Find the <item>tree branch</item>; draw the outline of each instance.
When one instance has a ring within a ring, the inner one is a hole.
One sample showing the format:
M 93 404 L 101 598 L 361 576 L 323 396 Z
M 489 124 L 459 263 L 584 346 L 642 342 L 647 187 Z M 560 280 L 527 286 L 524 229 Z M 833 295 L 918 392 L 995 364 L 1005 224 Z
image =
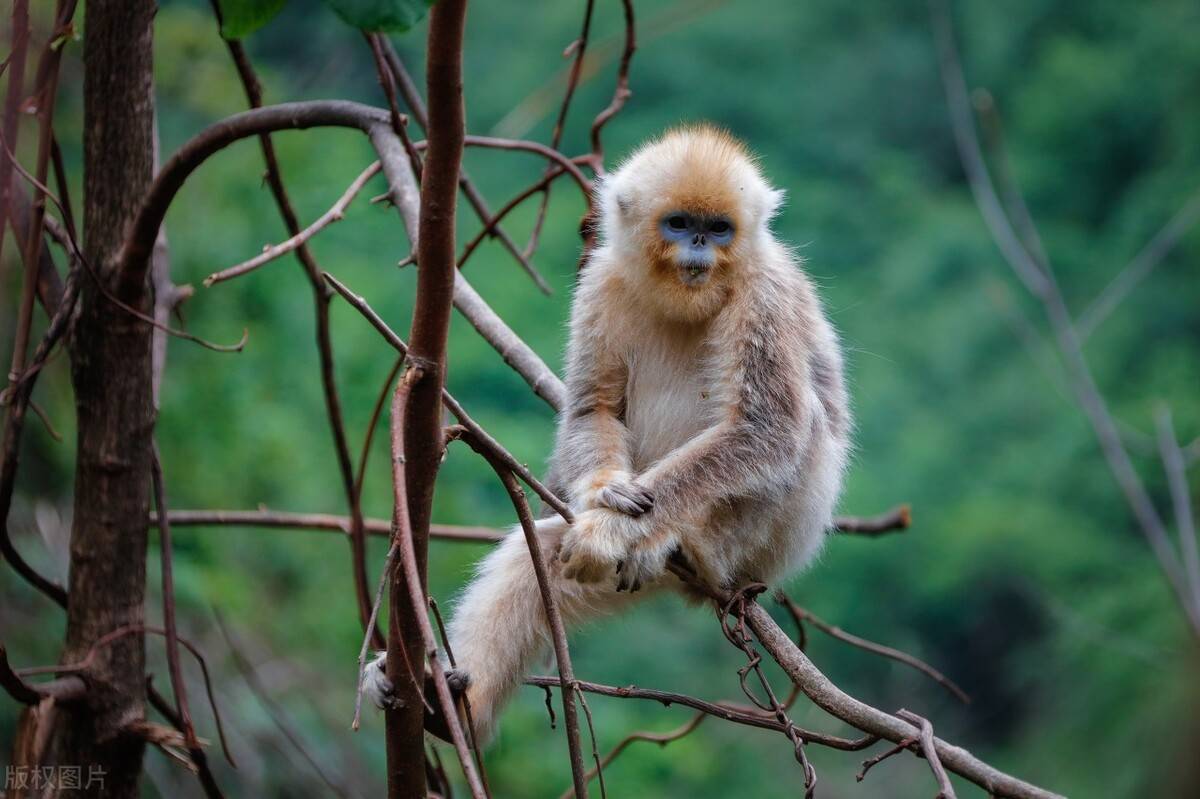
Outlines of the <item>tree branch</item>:
M 259 255 L 206 277 L 203 282 L 206 287 L 243 275 L 299 248 L 329 225 L 342 220 L 349 205 L 366 183 L 380 171 L 380 163 L 375 161 L 359 174 L 333 206 L 306 228 L 282 242 L 264 247 Z

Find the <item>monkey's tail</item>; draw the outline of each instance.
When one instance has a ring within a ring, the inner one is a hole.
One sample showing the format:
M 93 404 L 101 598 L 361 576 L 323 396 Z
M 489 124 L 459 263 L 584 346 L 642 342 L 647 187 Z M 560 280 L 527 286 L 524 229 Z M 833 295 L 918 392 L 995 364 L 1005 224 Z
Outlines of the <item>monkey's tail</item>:
M 549 649 L 550 637 L 538 584 L 523 532 L 518 525 L 480 564 L 478 574 L 461 596 L 449 625 L 449 636 L 458 669 L 465 672 L 468 679 L 467 693 L 478 738 L 485 743 L 493 736 L 497 715 L 542 653 Z M 628 597 L 628 593 L 617 594 L 612 585 L 585 585 L 562 579 L 557 554 L 566 523 L 556 517 L 537 521 L 537 533 L 564 624 L 572 625 L 614 607 Z

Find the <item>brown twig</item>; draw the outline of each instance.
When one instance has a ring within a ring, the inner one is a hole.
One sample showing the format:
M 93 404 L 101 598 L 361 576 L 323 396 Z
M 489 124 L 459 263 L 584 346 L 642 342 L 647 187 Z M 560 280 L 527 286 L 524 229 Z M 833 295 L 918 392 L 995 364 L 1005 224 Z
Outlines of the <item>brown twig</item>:
M 392 538 L 400 556 L 401 573 L 391 575 L 393 609 L 388 638 L 388 676 L 395 684 L 398 671 L 394 663 L 401 655 L 402 645 L 397 635 L 399 623 L 394 607 L 401 601 L 397 594 L 405 591 L 431 671 L 440 706 L 473 797 L 487 797 L 473 764 L 458 717 L 454 700 L 447 682 L 434 635 L 426 613 L 425 595 L 413 541 L 406 491 L 405 424 L 405 410 L 413 385 L 423 377 L 423 367 L 412 365 L 397 385 L 391 408 L 391 447 L 393 454 L 393 480 L 394 510 Z
M 785 727 L 772 715 L 730 703 L 713 703 L 683 694 L 633 686 L 615 687 L 576 679 L 575 686 L 581 691 L 611 697 L 644 700 L 657 702 L 666 707 L 677 705 L 690 708 L 722 720 L 742 725 L 783 733 Z M 848 739 L 807 730 L 800 730 L 800 734 L 806 741 L 842 751 L 858 751 L 867 747 L 879 740 L 878 736 L 869 735 L 859 739 Z M 541 688 L 558 687 L 561 680 L 556 677 L 534 676 L 526 679 L 525 684 Z
M 366 183 L 380 171 L 380 163 L 374 160 L 350 185 L 333 206 L 302 231 L 277 244 L 266 246 L 260 254 L 227 269 L 211 274 L 202 281 L 206 287 L 246 274 L 276 259 L 294 251 L 330 225 L 343 219 L 347 208 Z
M 32 357 L 29 368 L 10 390 L 7 401 L 8 411 L 5 417 L 2 452 L 0 452 L 0 552 L 19 575 L 35 588 L 65 609 L 67 602 L 67 594 L 63 587 L 38 573 L 20 554 L 12 543 L 8 523 L 15 487 L 25 413 L 40 367 L 68 327 L 78 296 L 78 270 L 72 270 L 68 275 L 62 299 Z
M 222 799 L 223 793 L 216 781 L 203 748 L 190 753 L 190 766 L 189 770 L 193 770 L 199 780 L 206 795 L 210 799 Z M 182 734 L 183 728 L 182 720 L 166 698 L 159 693 L 153 684 L 153 675 L 147 675 L 145 684 L 148 701 L 170 723 Z
M 594 0 L 586 0 L 581 31 L 579 37 L 570 44 L 563 56 L 573 54 L 573 59 L 568 77 L 564 94 L 552 132 L 550 146 L 557 150 L 561 142 L 570 105 L 579 82 L 590 34 L 590 30 L 594 7 Z M 539 237 L 546 218 L 550 197 L 550 183 L 546 183 L 541 190 L 542 198 L 524 254 L 528 257 L 536 250 Z
M 220 613 L 216 613 L 215 618 L 219 629 L 228 647 L 235 666 L 250 690 L 266 711 L 276 727 L 333 794 L 340 797 L 347 797 L 350 793 L 329 775 L 304 742 L 288 718 L 287 713 L 270 694 L 260 679 L 255 668 L 243 652 L 231 630 L 226 624 Z
M 484 227 L 465 246 L 458 260 L 458 268 L 462 269 L 470 257 L 485 239 L 493 235 L 497 225 L 510 213 L 524 201 L 545 188 L 552 181 L 566 172 L 558 167 L 552 167 L 538 181 L 515 196 L 497 211 L 495 215 L 485 220 Z
M 955 792 L 946 772 L 940 761 L 934 741 L 932 724 L 926 719 L 910 712 L 902 709 L 896 715 L 918 727 L 920 731 L 919 739 L 923 755 L 929 764 L 939 787 L 939 792 L 935 799 L 956 799 Z
M 384 91 L 391 117 L 393 131 L 399 136 L 409 157 L 411 166 L 419 184 L 423 167 L 420 156 L 407 134 L 407 117 L 399 111 L 397 95 L 396 77 L 389 66 L 385 57 L 383 43 L 386 39 L 383 34 L 363 32 L 364 37 L 372 53 L 380 85 Z
M 2 117 L 0 117 L 0 135 L 12 149 L 16 148 L 19 132 L 19 118 L 20 106 L 23 99 L 24 79 L 28 44 L 31 28 L 28 10 L 28 0 L 14 0 L 11 13 L 10 52 L 5 62 L 0 68 L 0 74 L 7 72 L 8 78 Z M 6 161 L 0 161 L 0 255 L 2 255 L 5 235 L 5 222 L 9 213 L 13 186 L 11 165 Z M 25 250 L 22 244 L 18 242 L 18 250 L 23 254 Z
M 240 352 L 244 347 L 248 337 L 248 331 L 244 330 L 241 340 L 232 345 L 219 345 L 182 330 L 172 328 L 147 315 L 120 298 L 113 292 L 91 262 L 85 257 L 76 240 L 68 231 L 68 241 L 70 245 L 72 257 L 82 265 L 85 271 L 97 286 L 100 293 L 105 299 L 129 315 L 166 334 L 198 344 L 204 348 L 219 352 Z M 42 197 L 51 201 L 65 215 L 64 205 L 45 184 L 22 167 L 6 144 L 0 141 L 0 146 L 18 174 L 36 188 Z M 159 228 L 155 227 L 150 245 L 151 254 L 157 243 Z M 144 267 L 149 268 L 149 260 Z M 145 272 L 141 274 L 144 281 Z
M 795 758 L 802 768 L 804 776 L 805 799 L 813 799 L 818 779 L 816 773 L 807 756 L 805 749 L 807 742 L 787 713 L 787 709 L 778 699 L 761 667 L 762 657 L 753 646 L 753 640 L 746 630 L 746 614 L 748 604 L 752 604 L 756 596 L 766 590 L 766 586 L 758 583 L 751 583 L 733 592 L 725 602 L 718 604 L 717 616 L 726 639 L 747 656 L 747 664 L 738 670 L 741 687 L 746 696 L 759 708 L 772 714 L 783 727 L 784 733 L 793 745 Z M 759 700 L 746 683 L 747 674 L 754 673 L 767 698 L 765 702 Z M 736 625 L 731 625 L 728 618 L 732 614 L 737 619 Z
M 388 578 L 391 573 L 397 548 L 394 542 L 387 553 L 368 621 L 368 632 L 364 636 L 358 659 L 358 677 L 356 685 L 355 708 L 351 728 L 355 731 L 359 730 L 361 717 L 361 707 L 368 653 L 370 649 L 371 639 L 370 630 L 374 629 L 378 616 Z
M 970 704 L 970 698 L 956 683 L 936 669 L 918 658 L 891 647 L 879 644 L 849 633 L 820 619 L 806 609 L 799 606 L 781 590 L 775 592 L 774 597 L 788 612 L 793 618 L 798 627 L 802 627 L 804 622 L 808 622 L 836 640 L 909 666 L 921 672 L 939 684 L 964 704 Z
M 591 146 L 590 163 L 593 170 L 598 176 L 604 174 L 604 152 L 601 136 L 604 126 L 621 111 L 632 94 L 629 85 L 629 72 L 633 56 L 636 50 L 636 27 L 632 0 L 622 0 L 625 25 L 624 38 L 624 46 L 618 68 L 616 84 L 613 97 L 608 106 L 597 114 L 592 124 L 590 134 Z
M 23 679 L 22 674 L 13 669 L 8 660 L 6 648 L 0 642 L 0 686 L 17 702 L 27 705 L 36 705 L 44 699 L 51 698 L 58 702 L 66 702 L 81 698 L 86 692 L 86 682 L 77 676 L 64 677 L 45 683 L 29 683 Z
M 205 511 L 199 510 L 171 510 L 169 517 L 170 524 L 177 527 L 204 526 L 239 526 L 322 530 L 342 533 L 348 536 L 352 527 L 350 517 L 327 514 L 315 514 L 275 512 L 260 510 L 234 511 L 226 510 Z M 493 528 L 435 524 L 431 526 L 431 537 L 449 540 L 491 543 L 498 541 L 503 537 L 503 532 Z M 382 519 L 366 518 L 363 523 L 365 532 L 374 536 L 385 537 L 390 535 L 390 522 Z M 150 524 L 157 525 L 157 515 L 151 515 Z
M 239 526 L 322 530 L 349 534 L 351 521 L 348 517 L 331 514 L 311 513 L 295 513 L 264 510 L 171 510 L 170 521 L 173 526 Z M 504 539 L 504 530 L 489 527 L 431 524 L 431 537 L 439 539 L 472 542 L 494 543 Z M 368 534 L 376 536 L 390 536 L 390 521 L 368 517 L 364 519 L 364 529 Z M 157 524 L 156 516 L 151 515 L 150 524 Z
M 156 515 L 164 521 L 159 525 L 160 541 L 163 620 L 169 676 L 178 714 L 189 751 L 199 748 L 191 718 L 179 655 L 179 643 L 176 621 L 171 530 L 161 459 L 156 442 L 152 443 L 151 472 Z
M 629 734 L 615 745 L 600 761 L 597 768 L 590 769 L 585 776 L 589 781 L 599 773 L 601 768 L 609 766 L 620 754 L 634 742 L 641 741 L 656 743 L 660 746 L 665 746 L 688 735 L 696 729 L 708 717 L 705 713 L 699 712 L 687 722 L 674 730 L 663 733 L 656 733 L 645 731 L 640 731 Z M 560 795 L 560 799 L 569 799 L 573 794 L 572 789 L 568 789 Z
M 897 743 L 911 736 L 911 726 L 892 715 L 879 710 L 848 695 L 831 682 L 795 645 L 764 609 L 755 603 L 749 603 L 746 609 L 746 621 L 757 639 L 789 676 L 812 701 L 832 715 L 860 730 Z M 976 758 L 964 749 L 934 737 L 933 742 L 936 753 L 945 767 L 973 782 L 998 797 L 1014 797 L 1018 799 L 1061 799 L 1058 795 L 1004 773 Z
M 908 529 L 911 525 L 911 511 L 908 505 L 900 505 L 885 513 L 874 516 L 863 517 L 845 516 L 835 518 L 835 530 L 840 533 L 873 537 L 892 532 L 898 532 Z
M 400 92 L 417 123 L 423 128 L 427 127 L 428 116 L 424 102 L 416 86 L 390 42 L 384 37 L 380 37 L 383 55 L 391 70 Z M 497 238 L 544 294 L 549 295 L 552 291 L 549 285 L 503 228 L 489 225 L 491 236 Z M 493 218 L 487 203 L 465 170 L 461 169 L 458 183 L 469 203 L 483 222 Z
M 886 750 L 862 761 L 861 767 L 860 771 L 856 774 L 856 782 L 862 782 L 865 778 L 870 769 L 887 759 L 909 748 L 918 741 L 918 736 L 913 736 L 902 740 Z
M 46 673 L 79 674 L 85 681 L 96 657 L 103 648 L 131 634 L 152 634 L 166 637 L 167 633 L 165 629 L 145 624 L 132 624 L 117 628 L 102 636 L 92 643 L 82 659 L 70 663 L 22 669 L 18 672 L 24 676 Z M 208 700 L 221 745 L 227 761 L 236 768 L 224 734 L 224 730 L 212 685 L 211 676 L 205 659 L 198 648 L 186 638 L 177 637 L 178 642 L 189 651 L 200 666 Z M 178 726 L 182 729 L 182 720 L 175 711 L 171 711 L 179 721 Z M 168 702 L 165 707 L 171 708 Z

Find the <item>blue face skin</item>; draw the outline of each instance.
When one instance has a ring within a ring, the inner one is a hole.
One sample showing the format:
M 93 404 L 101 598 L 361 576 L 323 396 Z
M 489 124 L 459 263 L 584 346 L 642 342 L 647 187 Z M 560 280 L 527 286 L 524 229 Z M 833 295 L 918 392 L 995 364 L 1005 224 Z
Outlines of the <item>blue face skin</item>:
M 716 261 L 716 248 L 728 246 L 733 241 L 734 229 L 732 222 L 726 216 L 698 216 L 685 211 L 674 211 L 665 215 L 660 222 L 660 233 L 666 241 L 675 245 L 675 259 L 681 270 L 681 278 L 687 285 L 700 285 L 707 281 L 709 272 Z

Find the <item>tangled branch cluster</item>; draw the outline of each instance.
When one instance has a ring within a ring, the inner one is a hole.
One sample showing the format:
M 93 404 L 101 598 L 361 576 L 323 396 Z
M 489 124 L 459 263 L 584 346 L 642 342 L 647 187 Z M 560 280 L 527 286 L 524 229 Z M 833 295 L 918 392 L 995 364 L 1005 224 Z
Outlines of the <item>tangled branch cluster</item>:
M 594 3 L 587 0 L 580 37 L 569 48 L 565 90 L 549 143 L 466 135 L 462 121 L 461 60 L 464 1 L 444 0 L 434 10 L 429 33 L 428 106 L 386 36 L 365 33 L 387 108 L 336 100 L 264 105 L 262 87 L 240 42 L 226 42 L 251 108 L 204 129 L 163 164 L 143 198 L 114 263 L 92 264 L 81 249 L 51 120 L 62 48 L 54 45 L 70 28 L 75 2 L 59 0 L 54 29 L 45 46 L 34 87 L 40 122 L 36 166 L 29 172 L 14 157 L 15 115 L 27 40 L 14 36 L 0 175 L 4 204 L 0 219 L 10 219 L 25 264 L 18 332 L 9 378 L 0 483 L 0 550 L 22 579 L 65 608 L 67 591 L 35 570 L 14 547 L 8 528 L 23 423 L 39 371 L 67 333 L 85 281 L 92 281 L 107 301 L 156 332 L 201 341 L 166 324 L 172 311 L 192 290 L 170 284 L 161 225 L 179 189 L 213 154 L 239 139 L 258 137 L 272 194 L 290 238 L 204 280 L 206 288 L 248 274 L 290 254 L 297 259 L 312 290 L 323 390 L 348 516 L 260 511 L 171 511 L 157 450 L 151 459 L 155 513 L 149 517 L 162 536 L 163 628 L 135 624 L 109 631 L 77 662 L 36 669 L 14 669 L 0 646 L 0 683 L 12 697 L 36 710 L 27 733 L 33 741 L 55 706 L 79 701 L 95 688 L 87 679 L 95 654 L 126 636 L 153 634 L 166 638 L 172 695 L 169 700 L 149 686 L 149 699 L 171 727 L 140 722 L 128 730 L 161 748 L 197 774 L 208 796 L 221 796 L 192 720 L 180 663 L 180 646 L 204 661 L 177 629 L 172 572 L 171 525 L 230 525 L 336 530 L 349 539 L 358 609 L 364 633 L 360 665 L 371 647 L 389 647 L 389 673 L 424 705 L 423 676 L 428 668 L 437 691 L 428 701 L 446 719 L 460 766 L 473 798 L 491 795 L 471 724 L 462 725 L 445 672 L 454 657 L 440 645 L 428 612 L 437 607 L 424 584 L 427 539 L 497 540 L 498 531 L 431 524 L 428 510 L 437 463 L 450 443 L 461 440 L 489 463 L 512 501 L 532 557 L 558 665 L 557 677 L 531 677 L 530 685 L 559 691 L 574 780 L 566 795 L 585 796 L 594 777 L 604 794 L 603 769 L 638 740 L 666 744 L 693 733 L 709 717 L 781 733 L 793 746 L 807 796 L 814 794 L 818 777 L 806 753 L 810 745 L 857 752 L 885 740 L 894 746 L 866 760 L 859 778 L 884 758 L 906 750 L 927 760 L 941 797 L 954 797 L 950 771 L 1000 797 L 1053 797 L 1052 793 L 1007 775 L 935 735 L 929 720 L 905 710 L 890 713 L 863 703 L 839 690 L 804 653 L 806 624 L 846 643 L 917 668 L 964 702 L 967 696 L 951 680 L 917 658 L 842 632 L 780 594 L 778 600 L 796 623 L 797 640 L 785 633 L 757 600 L 767 587 L 753 584 L 732 590 L 701 584 L 686 563 L 672 562 L 674 575 L 710 597 L 726 639 L 747 657 L 739 672 L 740 686 L 752 704 L 712 702 L 669 691 L 600 685 L 577 678 L 523 485 L 570 523 L 569 508 L 476 421 L 444 387 L 446 330 L 452 305 L 551 408 L 559 411 L 566 391 L 558 377 L 473 290 L 463 271 L 484 239 L 495 238 L 539 288 L 549 288 L 532 263 L 554 182 L 567 176 L 590 206 L 592 177 L 604 174 L 603 130 L 630 98 L 630 69 L 636 45 L 633 2 L 622 0 L 625 36 L 612 98 L 590 124 L 590 150 L 574 157 L 560 150 L 569 109 L 583 74 Z M 354 200 L 380 171 L 412 245 L 419 276 L 412 334 L 405 343 L 363 298 L 318 264 L 307 244 L 331 224 L 344 218 Z M 305 228 L 296 217 L 271 137 L 276 131 L 333 126 L 361 130 L 377 156 L 324 214 Z M 350 446 L 336 382 L 329 307 L 336 296 L 346 300 L 397 352 L 356 459 Z M 586 767 L 577 709 L 591 722 L 588 694 L 682 705 L 697 713 L 671 733 L 631 732 L 601 758 L 592 733 L 592 767 Z M 547 162 L 541 176 L 494 211 L 460 165 L 463 146 L 530 153 Z M 389 395 L 394 512 L 390 521 L 365 518 L 361 498 L 370 445 Z M 845 738 L 796 726 L 788 711 L 802 695 L 862 736 Z M 1053 313 L 1059 303 L 1047 271 L 1019 241 L 1011 247 L 1014 266 Z M 909 526 L 908 510 L 901 508 L 879 517 L 840 519 L 842 533 L 872 536 Z M 503 225 L 512 210 L 538 194 L 542 197 L 528 243 L 519 247 Z M 482 225 L 459 254 L 454 251 L 454 208 L 460 190 Z M 388 535 L 391 541 L 378 590 L 370 591 L 365 536 Z M 389 760 L 412 748 L 399 716 L 388 713 Z M 30 357 L 26 359 L 35 298 L 45 307 L 51 321 Z M 782 700 L 760 667 L 765 655 L 777 662 L 793 684 Z M 65 280 L 59 280 L 44 237 L 62 246 L 70 264 Z M 391 604 L 387 632 L 376 627 L 387 586 Z M 445 769 L 431 759 L 426 772 L 445 790 Z M 1187 589 L 1183 570 L 1163 565 L 1177 588 Z M 1147 515 L 1143 523 L 1153 545 L 1162 523 Z M 155 286 L 153 315 L 140 310 L 150 282 Z M 947 83 L 953 99 L 960 99 L 953 70 Z M 410 137 L 411 122 L 426 131 L 425 139 Z M 156 358 L 153 380 L 160 381 L 165 361 Z M 27 679 L 48 671 L 57 677 L 42 683 Z M 584 218 L 585 250 L 595 226 Z M 443 405 L 458 423 L 442 426 Z M 948 69 L 957 68 L 942 39 Z M 1092 419 L 1105 439 L 1107 421 Z M 1104 448 L 1119 461 L 1123 450 Z M 1130 500 L 1141 506 L 1137 485 Z

